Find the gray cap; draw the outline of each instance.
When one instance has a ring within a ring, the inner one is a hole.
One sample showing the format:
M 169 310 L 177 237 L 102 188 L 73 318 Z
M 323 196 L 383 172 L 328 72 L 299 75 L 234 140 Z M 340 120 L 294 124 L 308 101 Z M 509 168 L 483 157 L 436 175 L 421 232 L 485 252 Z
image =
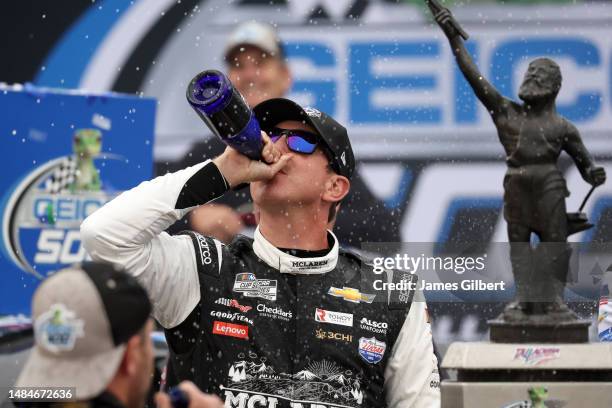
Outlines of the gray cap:
M 250 21 L 241 24 L 231 33 L 224 50 L 224 57 L 227 62 L 229 56 L 241 46 L 250 45 L 259 48 L 268 54 L 275 57 L 283 58 L 283 51 L 281 43 L 276 31 L 271 25 L 254 21 Z
M 63 270 L 46 279 L 35 292 L 32 304 L 32 317 L 34 329 L 35 345 L 15 385 L 19 387 L 74 387 L 76 400 L 88 399 L 98 395 L 107 387 L 117 371 L 125 350 L 125 342 L 143 327 L 151 311 L 151 305 L 145 291 L 132 277 L 105 264 L 95 263 L 83 263 Z

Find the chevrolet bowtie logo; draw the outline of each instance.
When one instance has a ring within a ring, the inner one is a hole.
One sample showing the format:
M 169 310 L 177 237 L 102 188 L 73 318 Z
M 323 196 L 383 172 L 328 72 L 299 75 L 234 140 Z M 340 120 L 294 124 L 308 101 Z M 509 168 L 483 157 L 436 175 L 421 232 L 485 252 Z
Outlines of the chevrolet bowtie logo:
M 376 295 L 374 294 L 366 294 L 362 293 L 357 289 L 344 287 L 341 289 L 333 287 L 330 287 L 328 294 L 337 297 L 342 297 L 344 300 L 356 303 L 364 302 L 368 303 L 372 303 Z

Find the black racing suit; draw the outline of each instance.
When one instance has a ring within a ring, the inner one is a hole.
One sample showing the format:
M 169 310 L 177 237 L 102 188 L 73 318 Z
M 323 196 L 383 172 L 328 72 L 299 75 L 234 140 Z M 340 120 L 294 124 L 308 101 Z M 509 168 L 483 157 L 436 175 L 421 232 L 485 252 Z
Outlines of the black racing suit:
M 239 236 L 230 246 L 192 231 L 173 237 L 162 231 L 188 211 L 223 194 L 228 185 L 213 162 L 208 162 L 157 178 L 122 194 L 87 218 L 81 228 L 83 244 L 93 258 L 121 265 L 147 288 L 153 304 L 155 317 L 165 328 L 171 352 L 170 367 L 177 380 L 193 380 L 203 391 L 218 394 L 228 407 L 436 407 L 440 405 L 439 380 L 425 304 L 420 292 L 387 300 L 386 292 L 368 293 L 367 284 L 371 270 L 357 255 L 341 250 L 334 235 L 329 231 L 330 250 L 321 256 L 299 257 L 277 249 L 256 229 L 254 240 Z

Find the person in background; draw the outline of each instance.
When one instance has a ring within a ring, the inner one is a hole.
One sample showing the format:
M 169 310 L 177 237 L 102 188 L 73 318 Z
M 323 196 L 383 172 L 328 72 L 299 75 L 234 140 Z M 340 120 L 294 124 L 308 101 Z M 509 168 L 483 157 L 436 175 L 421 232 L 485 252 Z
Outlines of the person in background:
M 35 345 L 14 387 L 56 387 L 64 393 L 65 401 L 46 404 L 51 406 L 110 407 L 140 408 L 144 406 L 151 387 L 154 363 L 153 346 L 151 339 L 153 320 L 149 317 L 152 307 L 146 292 L 134 278 L 108 264 L 90 262 L 64 269 L 45 280 L 35 292 L 32 304 L 32 316 L 35 339 Z M 189 397 L 192 408 L 218 408 L 223 406 L 217 397 L 203 394 L 190 383 L 179 386 Z M 39 405 L 32 402 L 20 402 L 19 406 Z M 157 399 L 163 403 L 168 397 L 161 394 Z
M 224 57 L 228 77 L 237 89 L 245 98 L 249 106 L 253 107 L 266 100 L 285 96 L 290 90 L 292 83 L 292 76 L 281 41 L 272 25 L 250 21 L 240 25 L 231 33 L 225 46 Z M 337 235 L 338 239 L 346 245 L 358 248 L 362 242 L 394 242 L 400 240 L 399 231 L 401 211 L 387 209 L 382 201 L 376 198 L 367 186 L 357 170 L 351 181 L 351 191 L 339 207 L 343 210 L 335 214 L 329 225 Z M 228 193 L 213 203 L 202 206 L 192 212 L 170 229 L 170 233 L 176 233 L 188 228 L 205 235 L 214 237 L 225 243 L 231 242 L 237 234 L 244 231 L 245 227 L 254 227 L 258 222 L 247 188 Z M 218 138 L 211 136 L 206 139 L 193 145 L 188 154 L 178 162 L 167 165 L 157 164 L 156 169 L 157 175 L 173 172 L 220 155 L 226 147 Z

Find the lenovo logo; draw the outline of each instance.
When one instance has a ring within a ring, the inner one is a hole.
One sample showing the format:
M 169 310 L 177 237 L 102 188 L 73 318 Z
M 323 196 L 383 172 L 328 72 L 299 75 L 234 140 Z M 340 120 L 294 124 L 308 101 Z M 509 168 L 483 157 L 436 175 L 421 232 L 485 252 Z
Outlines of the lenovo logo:
M 218 321 L 214 321 L 213 326 L 213 334 L 215 334 L 233 337 L 245 339 L 248 339 L 248 326 L 241 325 L 224 322 Z

